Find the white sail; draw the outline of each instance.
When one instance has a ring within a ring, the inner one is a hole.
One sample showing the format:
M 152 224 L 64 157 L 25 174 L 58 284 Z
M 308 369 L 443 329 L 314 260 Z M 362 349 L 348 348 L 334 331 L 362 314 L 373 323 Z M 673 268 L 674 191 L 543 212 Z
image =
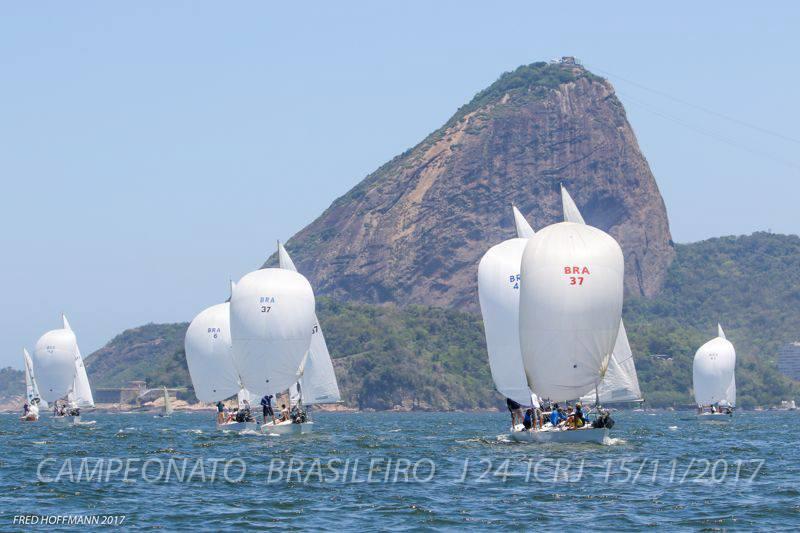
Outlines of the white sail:
M 23 352 L 26 387 L 26 397 L 29 404 L 31 404 L 37 398 L 41 407 L 47 408 L 47 402 L 41 398 L 31 357 L 27 349 L 23 348 Z
M 315 324 L 312 330 L 312 336 L 309 351 L 302 364 L 299 373 L 302 376 L 299 381 L 303 404 L 308 405 L 330 403 L 335 403 L 341 401 L 340 393 L 332 362 L 321 326 L 315 314 L 314 316 Z M 279 241 L 278 246 L 280 268 L 296 272 L 296 267 L 284 247 Z M 292 388 L 297 392 L 297 387 Z
M 733 344 L 727 340 L 721 327 L 718 327 L 719 336 L 707 342 L 697 350 L 693 363 L 693 385 L 696 403 L 699 406 L 719 405 L 728 406 L 735 406 L 736 402 L 735 368 L 736 356 Z
M 512 206 L 512 211 L 514 216 L 516 232 L 518 237 L 521 238 L 527 239 L 533 236 L 535 233 L 533 229 L 519 210 L 514 206 Z
M 597 228 L 572 222 L 562 222 L 544 228 L 528 241 L 522 258 L 519 331 L 523 363 L 528 381 L 539 396 L 556 401 L 562 401 L 577 398 L 599 384 L 605 372 L 615 344 L 620 325 L 623 295 L 624 260 L 620 246 L 612 237 Z
M 80 407 L 94 407 L 94 401 L 84 363 L 78 346 L 76 341 L 74 359 L 75 369 L 75 380 L 72 397 L 73 402 Z M 66 324 L 66 317 L 64 319 Z
M 581 224 L 585 224 L 583 217 L 573 200 L 563 185 L 562 184 L 561 189 L 562 208 L 564 215 L 564 221 L 573 222 Z
M 174 410 L 172 404 L 171 399 L 167 390 L 166 387 L 163 387 L 164 401 L 164 414 L 168 416 L 172 414 Z
M 216 402 L 236 395 L 241 388 L 240 378 L 234 363 L 231 341 L 229 302 L 212 306 L 204 310 L 193 319 L 186 332 L 184 347 L 189 371 L 196 397 L 202 402 Z
M 635 364 L 625 328 L 621 320 L 620 323 L 616 343 L 604 377 L 597 390 L 593 389 L 585 394 L 580 400 L 593 403 L 599 399 L 600 403 L 635 401 L 642 400 Z M 561 193 L 564 221 L 585 224 L 584 220 L 578 208 L 565 187 L 561 185 Z
M 314 313 L 315 302 L 313 292 L 307 279 L 298 273 L 278 268 L 268 268 L 246 274 L 236 285 L 230 304 L 230 315 L 234 362 L 241 375 L 243 385 L 250 391 L 259 395 L 270 393 L 274 394 L 287 389 L 298 379 L 298 368 L 310 346 L 313 328 L 315 324 Z
M 599 398 L 600 403 L 623 402 L 633 402 L 642 400 L 642 396 L 632 353 L 624 326 L 621 320 L 614 349 L 604 376 L 597 390 L 593 388 L 587 392 L 580 400 L 586 403 L 593 403 Z
M 33 356 L 33 365 L 38 383 L 41 396 L 46 402 L 52 402 L 73 395 L 73 390 L 75 385 L 76 369 L 75 355 L 77 351 L 77 340 L 72 330 L 67 328 L 50 330 L 40 337 L 36 344 Z M 64 320 L 65 325 L 69 325 Z
M 237 394 L 237 401 L 239 408 L 243 408 L 246 404 L 252 408 L 254 400 L 253 395 L 245 388 L 241 388 Z
M 529 405 L 532 392 L 523 367 L 519 337 L 519 324 L 520 266 L 527 239 L 515 238 L 503 242 L 489 249 L 481 260 L 478 269 L 478 286 L 480 306 L 483 320 L 491 373 L 497 390 L 503 395 L 523 405 Z

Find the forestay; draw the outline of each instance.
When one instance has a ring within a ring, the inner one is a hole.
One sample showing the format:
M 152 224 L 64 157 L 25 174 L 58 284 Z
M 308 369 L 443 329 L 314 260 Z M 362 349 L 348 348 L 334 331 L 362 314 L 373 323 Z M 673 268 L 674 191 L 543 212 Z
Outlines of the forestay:
M 243 385 L 251 392 L 260 395 L 287 390 L 298 378 L 298 369 L 310 346 L 313 328 L 315 324 L 314 313 L 315 302 L 313 292 L 306 278 L 295 272 L 278 268 L 268 268 L 246 274 L 236 285 L 230 303 L 230 315 L 234 362 L 241 375 Z
M 563 222 L 546 227 L 529 240 L 522 256 L 519 330 L 522 358 L 528 382 L 540 397 L 561 401 L 577 398 L 598 385 L 606 370 L 619 330 L 622 309 L 624 264 L 621 248 L 613 238 L 597 228 L 572 222 Z
M 736 398 L 735 369 L 736 356 L 733 344 L 727 340 L 721 326 L 718 325 L 718 337 L 709 341 L 699 348 L 695 355 L 693 365 L 693 384 L 696 403 L 699 406 L 719 405 L 726 406 L 736 406 Z

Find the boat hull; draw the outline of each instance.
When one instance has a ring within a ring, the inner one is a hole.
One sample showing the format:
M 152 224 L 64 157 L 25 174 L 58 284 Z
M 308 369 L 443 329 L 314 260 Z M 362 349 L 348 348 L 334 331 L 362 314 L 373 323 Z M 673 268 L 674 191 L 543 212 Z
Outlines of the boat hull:
M 699 421 L 706 422 L 727 423 L 732 420 L 732 414 L 720 413 L 704 413 L 702 414 L 697 414 L 695 418 Z
M 251 431 L 258 432 L 259 427 L 257 422 L 231 422 L 229 423 L 221 424 L 217 424 L 216 428 L 220 431 L 231 431 L 236 432 Z
M 280 422 L 276 424 L 269 422 L 261 426 L 261 431 L 267 434 L 290 435 L 308 434 L 313 432 L 313 422 L 306 422 L 298 424 L 288 421 Z
M 557 430 L 545 428 L 544 430 L 529 431 L 525 430 L 515 430 L 510 433 L 510 438 L 516 442 L 557 443 L 590 443 L 603 444 L 608 435 L 608 428 L 593 428 L 566 430 Z
M 75 425 L 81 422 L 81 415 L 74 416 L 70 415 L 66 415 L 62 416 L 55 416 L 50 419 L 54 425 L 61 426 Z

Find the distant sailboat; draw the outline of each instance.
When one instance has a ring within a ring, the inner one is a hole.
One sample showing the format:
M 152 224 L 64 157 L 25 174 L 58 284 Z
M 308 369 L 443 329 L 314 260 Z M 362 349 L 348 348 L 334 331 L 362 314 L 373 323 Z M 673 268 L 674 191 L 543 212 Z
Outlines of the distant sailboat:
M 313 291 L 307 279 L 295 271 L 278 268 L 266 268 L 249 273 L 238 282 L 233 291 L 230 306 L 231 333 L 234 363 L 247 389 L 260 396 L 268 394 L 276 395 L 289 389 L 301 378 L 300 369 L 310 347 L 315 324 L 315 301 Z M 270 433 L 279 432 L 274 422 L 270 422 L 261 429 Z M 289 426 L 288 430 L 293 432 L 297 430 Z
M 588 390 L 580 399 L 583 403 L 595 403 L 604 404 L 616 402 L 643 402 L 634 360 L 623 322 L 621 319 L 613 352 L 607 368 L 597 389 Z M 561 189 L 562 207 L 565 221 L 584 224 L 586 223 L 576 204 L 562 184 Z
M 40 413 L 40 408 L 48 408 L 47 402 L 41 399 L 31 357 L 27 350 L 23 348 L 24 369 L 26 385 L 26 399 L 28 407 L 28 412 L 20 419 L 24 421 L 35 421 L 39 419 Z
M 519 319 L 520 267 L 523 253 L 528 241 L 535 233 L 519 211 L 512 206 L 518 237 L 506 240 L 490 248 L 483 256 L 478 267 L 478 291 L 491 372 L 497 391 L 521 405 L 531 405 L 535 400 L 523 366 L 519 340 Z
M 599 386 L 611 358 L 620 325 L 623 296 L 624 261 L 620 246 L 612 237 L 597 228 L 575 222 L 562 222 L 544 228 L 529 240 L 522 257 L 519 333 L 523 364 L 528 381 L 539 396 L 560 402 L 578 398 L 588 390 Z M 604 442 L 610 420 L 604 414 L 602 427 L 593 427 L 588 424 L 578 429 L 568 430 L 548 425 L 537 431 L 512 431 L 511 438 L 518 441 L 553 442 Z
M 62 423 L 73 423 L 80 422 L 80 407 L 93 407 L 94 403 L 86 372 L 75 335 L 68 322 L 66 316 L 62 314 L 62 328 L 48 331 L 37 342 L 33 359 L 42 397 L 47 402 L 56 403 L 53 420 Z
M 698 419 L 703 420 L 729 420 L 732 416 L 736 403 L 735 365 L 736 361 L 735 347 L 726 337 L 721 325 L 718 325 L 718 336 L 702 345 L 696 352 L 693 363 L 693 385 L 696 404 L 699 410 Z M 704 408 L 709 408 L 712 412 L 706 412 Z
M 162 417 L 170 417 L 173 413 L 174 409 L 173 408 L 171 399 L 166 387 L 163 387 L 164 407 Z
M 184 344 L 187 363 L 195 394 L 201 402 L 216 403 L 237 395 L 240 410 L 244 413 L 246 406 L 249 410 L 249 393 L 244 387 L 241 376 L 233 358 L 230 323 L 230 304 L 226 302 L 212 306 L 204 310 L 193 319 L 187 330 Z M 233 431 L 258 430 L 258 424 L 254 420 L 228 421 L 218 412 L 216 429 Z M 248 406 L 243 401 L 248 399 Z M 233 282 L 230 289 L 233 293 Z

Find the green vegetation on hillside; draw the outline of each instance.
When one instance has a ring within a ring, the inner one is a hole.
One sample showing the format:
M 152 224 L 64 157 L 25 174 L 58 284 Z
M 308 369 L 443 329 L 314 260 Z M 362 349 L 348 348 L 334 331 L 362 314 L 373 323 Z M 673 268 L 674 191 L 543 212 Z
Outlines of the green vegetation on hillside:
M 737 397 L 740 406 L 768 405 L 797 396 L 800 391 L 799 385 L 780 375 L 774 365 L 777 352 L 781 345 L 800 338 L 800 237 L 756 232 L 751 236 L 723 237 L 675 247 L 678 254 L 669 271 L 665 287 L 657 298 L 626 301 L 625 318 L 637 361 L 642 389 L 653 404 L 691 403 L 691 363 L 697 347 L 716 335 L 716 324 L 720 323 L 737 350 Z M 671 354 L 673 361 L 652 360 L 644 354 Z

